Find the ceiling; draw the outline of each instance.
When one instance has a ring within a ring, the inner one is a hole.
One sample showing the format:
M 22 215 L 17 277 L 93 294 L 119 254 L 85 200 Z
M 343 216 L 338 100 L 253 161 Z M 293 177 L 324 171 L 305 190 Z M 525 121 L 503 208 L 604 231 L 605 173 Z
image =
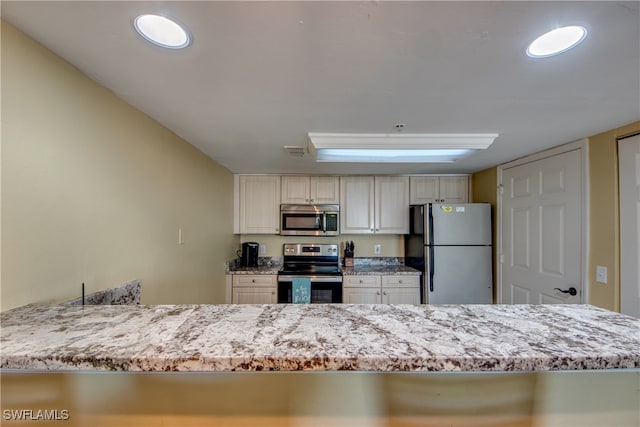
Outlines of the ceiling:
M 537 2 L 504 1 L 440 2 L 247 2 L 9 1 L 1 1 L 2 17 L 71 63 L 80 70 L 168 128 L 235 173 L 391 174 L 408 173 L 471 173 L 541 150 L 593 135 L 640 119 L 640 2 Z M 316 163 L 310 156 L 292 157 L 282 146 L 307 146 L 307 132 L 394 133 L 396 123 L 404 123 L 404 133 L 499 133 L 491 148 L 451 164 L 356 164 Z M 182 51 L 163 50 L 144 41 L 132 28 L 132 20 L 140 13 L 161 13 L 185 23 L 193 37 L 193 45 Z M 535 61 L 524 53 L 529 42 L 552 27 L 580 23 L 590 31 L 582 45 L 562 55 Z

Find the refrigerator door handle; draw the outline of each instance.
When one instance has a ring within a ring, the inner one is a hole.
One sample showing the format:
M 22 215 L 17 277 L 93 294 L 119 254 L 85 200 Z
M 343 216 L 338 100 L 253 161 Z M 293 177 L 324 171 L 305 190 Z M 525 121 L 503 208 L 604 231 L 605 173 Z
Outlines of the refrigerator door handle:
M 429 251 L 429 286 L 430 292 L 434 291 L 434 283 L 435 266 L 434 262 L 435 264 L 434 248 L 430 246 Z
M 434 243 L 434 233 L 433 208 L 433 204 L 429 202 L 428 207 L 428 227 L 429 261 L 429 286 L 430 292 L 434 292 L 434 287 L 433 280 L 435 272 L 435 268 Z

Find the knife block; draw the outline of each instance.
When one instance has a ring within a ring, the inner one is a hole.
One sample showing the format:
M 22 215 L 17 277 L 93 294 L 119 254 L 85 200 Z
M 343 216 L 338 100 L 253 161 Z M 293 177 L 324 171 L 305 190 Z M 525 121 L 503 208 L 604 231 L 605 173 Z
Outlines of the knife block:
M 344 266 L 347 267 L 353 267 L 354 265 L 354 258 L 352 257 L 345 257 L 344 260 Z

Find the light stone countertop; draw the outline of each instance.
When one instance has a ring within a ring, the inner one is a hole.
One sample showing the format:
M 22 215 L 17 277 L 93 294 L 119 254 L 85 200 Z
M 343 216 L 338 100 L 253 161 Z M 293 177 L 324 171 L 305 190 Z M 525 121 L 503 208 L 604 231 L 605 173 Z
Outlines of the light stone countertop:
M 350 276 L 365 275 L 419 275 L 421 274 L 419 270 L 403 265 L 357 265 L 354 267 L 341 267 L 342 274 Z M 277 275 L 282 266 L 283 265 L 263 265 L 265 266 L 251 267 L 236 267 L 229 269 L 228 274 L 251 275 Z
M 531 371 L 640 368 L 640 320 L 587 305 L 348 305 L 343 304 L 307 305 L 274 305 L 77 306 L 27 306 L 1 313 L 0 368 L 14 370 L 215 371 L 298 371 L 302 370 L 417 371 Z
M 244 275 L 277 275 L 279 271 L 282 267 L 282 265 L 263 265 L 265 266 L 251 267 L 236 267 L 229 269 L 227 274 Z
M 355 267 L 342 267 L 342 272 L 343 276 L 373 275 L 419 275 L 422 273 L 418 270 L 404 265 L 364 265 L 360 266 L 356 265 Z

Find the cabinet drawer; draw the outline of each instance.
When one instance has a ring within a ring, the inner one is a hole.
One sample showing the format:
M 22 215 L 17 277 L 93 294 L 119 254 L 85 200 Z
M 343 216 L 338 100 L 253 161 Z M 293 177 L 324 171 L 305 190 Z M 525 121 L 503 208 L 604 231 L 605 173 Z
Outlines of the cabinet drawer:
M 419 276 L 407 275 L 403 275 L 401 276 L 382 276 L 382 285 L 385 287 L 419 287 Z
M 233 275 L 233 287 L 241 286 L 258 287 L 262 287 L 275 286 L 277 282 L 275 281 L 277 280 L 275 275 Z
M 343 287 L 365 287 L 380 286 L 380 276 L 347 276 L 343 278 Z

